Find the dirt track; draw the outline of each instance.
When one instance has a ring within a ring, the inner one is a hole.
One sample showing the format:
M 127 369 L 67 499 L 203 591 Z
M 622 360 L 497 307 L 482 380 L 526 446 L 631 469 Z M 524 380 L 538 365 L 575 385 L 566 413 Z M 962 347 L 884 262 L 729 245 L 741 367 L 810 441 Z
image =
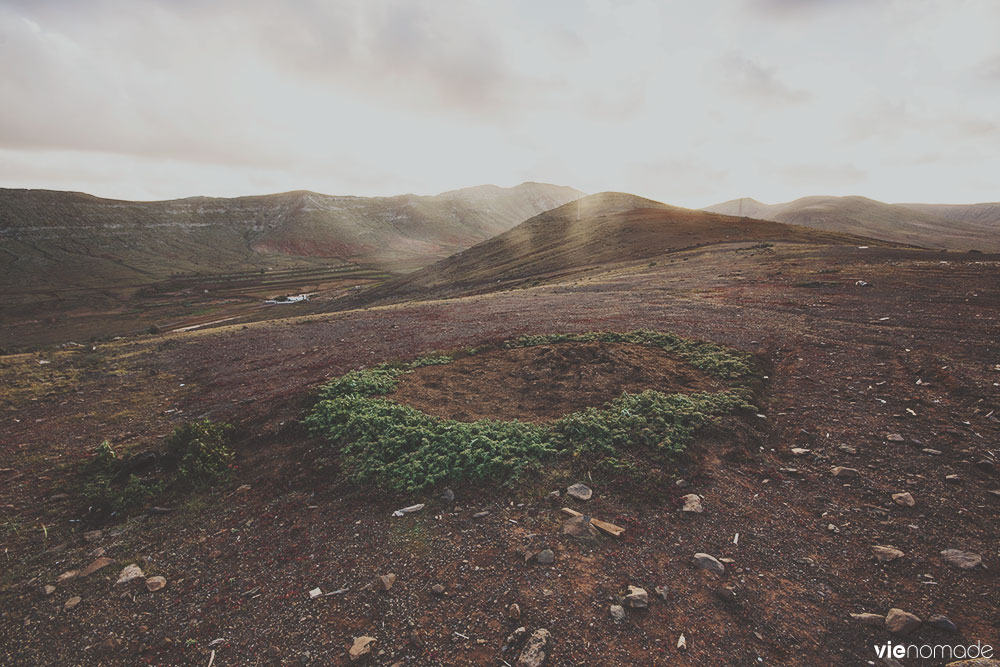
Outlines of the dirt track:
M 925 627 L 908 639 L 917 643 L 988 643 L 1000 650 L 997 541 L 1000 477 L 974 467 L 1000 450 L 1000 345 L 1000 260 L 993 256 L 877 249 L 781 247 L 752 251 L 731 245 L 678 254 L 574 282 L 461 299 L 356 311 L 305 320 L 209 330 L 108 346 L 82 371 L 83 353 L 3 360 L 4 378 L 45 378 L 45 391 L 9 393 L 3 425 L 0 502 L 9 528 L 2 536 L 6 555 L 0 618 L 0 661 L 9 664 L 207 664 L 212 640 L 217 664 L 346 664 L 346 649 L 358 634 L 376 636 L 377 664 L 497 664 L 504 638 L 517 624 L 505 619 L 506 606 L 517 601 L 524 611 L 520 624 L 553 632 L 551 664 L 856 665 L 876 660 L 871 646 L 891 638 L 885 630 L 858 625 L 848 614 L 902 608 L 924 618 L 944 613 L 959 626 L 958 636 Z M 734 346 L 764 357 L 772 366 L 754 451 L 707 432 L 678 472 L 689 488 L 596 488 L 588 512 L 626 527 L 626 537 L 587 546 L 560 536 L 558 508 L 543 500 L 550 488 L 527 488 L 518 493 L 455 486 L 457 507 L 447 508 L 431 498 L 389 498 L 344 487 L 323 445 L 305 438 L 294 424 L 315 385 L 350 368 L 529 333 L 654 328 Z M 238 481 L 251 490 L 219 494 L 200 506 L 126 523 L 100 543 L 117 563 L 86 579 L 66 582 L 49 598 L 40 589 L 64 571 L 89 563 L 78 499 L 50 502 L 71 477 L 61 465 L 80 460 L 103 438 L 146 449 L 178 422 L 203 414 L 242 426 Z M 165 591 L 122 596 L 113 579 L 131 561 L 170 581 Z M 632 612 L 620 627 L 608 617 L 608 604 L 628 583 L 645 587 L 652 598 L 648 611 Z M 953 547 L 982 554 L 985 567 L 962 572 L 944 565 L 938 552 Z M 696 571 L 690 564 L 695 551 L 733 559 L 721 577 Z M 690 491 L 704 496 L 706 513 L 692 517 L 678 514 L 678 497 Z M 874 544 L 891 544 L 907 553 L 901 561 L 880 565 L 870 554 Z M 557 553 L 551 567 L 524 563 L 523 550 L 546 545 Z M 370 581 L 389 571 L 400 577 L 389 594 L 375 595 Z M 428 500 L 424 513 L 390 520 L 391 509 Z M 893 504 L 889 494 L 909 490 L 918 501 L 912 509 Z M 829 474 L 834 465 L 857 468 L 861 476 L 846 482 Z M 306 592 L 315 586 L 347 593 L 310 601 Z M 61 611 L 71 594 L 84 598 L 76 609 Z M 438 581 L 448 588 L 440 599 L 427 590 Z M 723 587 L 735 589 L 736 602 L 721 600 Z M 111 635 L 122 639 L 120 647 L 99 647 Z M 670 590 L 665 601 L 652 594 L 659 584 Z M 683 631 L 689 650 L 674 648 Z M 812 450 L 794 458 L 792 446 Z

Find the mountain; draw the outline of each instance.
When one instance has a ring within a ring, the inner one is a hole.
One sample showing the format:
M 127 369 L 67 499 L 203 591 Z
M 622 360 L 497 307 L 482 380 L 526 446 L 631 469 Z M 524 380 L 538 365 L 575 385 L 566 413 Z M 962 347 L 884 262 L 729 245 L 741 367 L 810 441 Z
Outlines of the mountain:
M 536 214 L 580 197 L 583 193 L 571 188 L 537 183 L 525 183 L 512 188 L 481 186 L 430 196 L 409 195 L 373 198 L 325 195 L 306 191 L 233 198 L 196 197 L 169 201 L 139 202 L 104 199 L 81 193 L 40 190 L 0 189 L 0 286 L 97 287 L 151 283 L 178 274 L 212 274 L 348 262 L 411 270 L 491 237 Z
M 818 229 L 862 235 L 883 240 L 937 249 L 1000 251 L 1000 203 L 965 205 L 905 204 L 889 204 L 862 197 L 812 196 L 781 204 L 767 205 L 749 198 L 736 199 L 708 207 L 702 210 L 729 215 L 744 216 L 799 225 Z
M 360 295 L 360 299 L 375 303 L 417 297 L 447 297 L 495 288 L 497 284 L 513 286 L 541 279 L 549 280 L 588 269 L 652 258 L 667 252 L 721 243 L 779 241 L 826 244 L 854 244 L 871 240 L 780 223 L 742 218 L 676 207 L 626 193 L 606 192 L 585 197 L 538 215 L 504 233 L 411 274 L 388 282 Z

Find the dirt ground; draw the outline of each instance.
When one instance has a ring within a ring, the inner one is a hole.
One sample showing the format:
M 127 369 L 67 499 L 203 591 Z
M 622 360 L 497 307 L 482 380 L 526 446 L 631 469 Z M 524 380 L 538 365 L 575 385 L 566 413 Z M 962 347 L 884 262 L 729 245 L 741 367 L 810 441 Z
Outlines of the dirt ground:
M 516 652 L 501 651 L 506 637 L 518 625 L 552 632 L 548 665 L 878 665 L 873 646 L 888 642 L 1000 645 L 997 454 L 1000 447 L 1000 256 L 869 248 L 784 246 L 761 250 L 728 244 L 663 256 L 609 273 L 594 271 L 562 283 L 446 301 L 424 302 L 123 341 L 80 350 L 1 357 L 0 477 L 0 661 L 4 664 L 179 664 L 214 665 L 348 664 L 347 650 L 356 636 L 372 635 L 374 664 L 433 665 L 516 664 Z M 686 487 L 594 486 L 593 500 L 551 503 L 545 495 L 577 479 L 543 478 L 512 491 L 500 486 L 456 485 L 454 504 L 430 495 L 401 497 L 345 485 L 327 446 L 304 435 L 298 421 L 320 382 L 351 369 L 534 332 L 657 329 L 737 347 L 760 356 L 771 368 L 753 434 L 738 442 L 710 430 L 703 433 L 676 470 Z M 105 437 L 123 449 L 153 449 L 175 425 L 202 415 L 238 425 L 238 471 L 232 487 L 179 503 L 172 512 L 95 525 L 82 501 L 74 472 Z M 926 625 L 904 639 L 853 620 L 850 613 L 885 613 L 894 606 L 927 619 L 945 613 L 959 628 L 953 635 Z M 583 543 L 561 535 L 562 503 L 626 528 L 624 536 Z M 613 623 L 608 610 L 630 583 L 648 590 L 649 609 L 629 611 L 623 624 Z M 149 594 L 141 583 L 115 584 L 120 570 L 131 562 L 167 579 L 166 589 Z M 982 565 L 967 571 L 948 566 L 939 553 L 949 547 L 982 554 Z M 56 581 L 61 573 L 90 564 L 98 547 L 115 563 L 85 578 Z M 727 561 L 720 576 L 692 566 L 697 551 Z M 703 496 L 704 514 L 682 514 L 678 508 L 685 492 Z M 893 545 L 906 554 L 890 564 L 874 560 L 872 545 Z M 524 552 L 549 547 L 556 553 L 551 566 L 525 561 Z M 390 591 L 377 594 L 373 579 L 390 571 L 398 576 Z M 424 511 L 393 519 L 394 508 L 426 502 Z M 912 492 L 914 507 L 895 504 L 892 493 Z M 859 471 L 849 480 L 830 474 L 835 465 Z M 519 621 L 507 619 L 507 607 L 516 601 L 522 610 Z M 100 526 L 101 539 L 86 543 L 83 532 Z M 333 594 L 310 600 L 313 587 Z
M 559 344 L 491 351 L 459 359 L 449 364 L 425 366 L 401 377 L 391 399 L 417 408 L 428 414 L 463 421 L 490 419 L 547 422 L 589 407 L 599 407 L 625 393 L 638 393 L 650 389 L 668 393 L 685 393 L 701 391 L 718 391 L 726 387 L 704 373 L 660 349 L 638 345 L 589 342 Z

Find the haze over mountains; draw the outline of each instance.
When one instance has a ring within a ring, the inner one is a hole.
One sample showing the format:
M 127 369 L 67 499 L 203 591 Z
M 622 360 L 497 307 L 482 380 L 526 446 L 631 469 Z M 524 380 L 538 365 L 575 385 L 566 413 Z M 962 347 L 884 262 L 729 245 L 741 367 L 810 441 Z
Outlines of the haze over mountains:
M 511 286 L 539 279 L 552 279 L 593 267 L 602 267 L 655 257 L 667 252 L 721 243 L 778 241 L 827 245 L 868 243 L 870 239 L 783 223 L 750 219 L 672 206 L 626 193 L 606 192 L 584 197 L 534 217 L 506 232 L 418 271 L 375 288 L 363 297 L 396 300 L 417 296 L 438 298 L 473 292 L 502 285 Z
M 976 250 L 987 252 L 1000 252 L 1000 203 L 987 203 L 966 205 L 912 204 L 889 204 L 862 197 L 811 196 L 785 203 L 768 205 L 749 198 L 736 199 L 710 206 L 703 210 L 717 213 L 790 223 L 819 229 L 849 233 L 895 242 L 937 249 Z
M 421 266 L 502 232 L 532 216 L 572 200 L 584 194 L 571 188 L 537 183 L 525 183 L 510 189 L 487 185 L 427 196 L 408 195 L 373 198 L 325 195 L 306 191 L 225 199 L 204 197 L 154 202 L 135 202 L 104 199 L 81 193 L 40 190 L 0 189 L 0 237 L 4 241 L 0 259 L 0 284 L 48 287 L 94 287 L 155 282 L 177 274 L 213 274 L 346 261 L 406 270 Z

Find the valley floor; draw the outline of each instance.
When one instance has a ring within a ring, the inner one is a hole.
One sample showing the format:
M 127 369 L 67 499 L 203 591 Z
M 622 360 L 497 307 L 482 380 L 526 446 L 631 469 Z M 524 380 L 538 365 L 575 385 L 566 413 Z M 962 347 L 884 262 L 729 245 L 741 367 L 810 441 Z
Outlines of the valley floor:
M 0 664 L 208 664 L 214 650 L 214 665 L 345 664 L 354 637 L 371 636 L 374 663 L 411 665 L 516 664 L 518 651 L 502 652 L 505 639 L 519 625 L 552 633 L 548 665 L 876 665 L 875 644 L 1000 644 L 998 525 L 1000 514 L 1000 256 L 780 244 L 768 249 L 733 244 L 697 249 L 529 289 L 124 340 L 79 350 L 1 357 L 0 494 Z M 453 505 L 428 494 L 395 498 L 345 484 L 326 445 L 306 436 L 298 422 L 320 382 L 355 368 L 533 332 L 657 329 L 729 345 L 758 355 L 769 375 L 752 440 L 739 443 L 711 433 L 700 438 L 677 472 L 687 487 L 594 486 L 593 500 L 550 502 L 545 495 L 576 480 L 543 480 L 516 489 L 455 484 Z M 232 487 L 188 501 L 172 512 L 99 525 L 87 518 L 75 472 L 104 438 L 126 451 L 156 448 L 174 426 L 202 415 L 238 426 L 238 471 Z M 905 639 L 851 618 L 852 613 L 886 614 L 893 607 L 927 619 L 942 613 L 956 624 L 957 634 L 925 625 Z M 586 544 L 560 534 L 563 504 L 625 527 L 625 535 Z M 649 609 L 631 611 L 617 625 L 608 610 L 630 583 L 649 591 Z M 114 581 L 131 562 L 168 581 L 158 592 Z M 90 564 L 98 547 L 115 563 L 87 577 L 56 582 L 61 573 Z M 981 554 L 982 565 L 966 570 L 949 566 L 939 553 L 948 548 Z M 693 567 L 697 551 L 728 561 L 721 576 Z M 690 492 L 703 496 L 704 514 L 682 514 L 679 497 Z M 893 545 L 906 555 L 886 564 L 873 558 L 874 545 Z M 525 562 L 524 552 L 548 547 L 556 554 L 552 565 Z M 375 578 L 391 572 L 398 577 L 389 592 L 376 592 Z M 424 511 L 392 519 L 393 509 L 426 502 Z M 913 494 L 912 508 L 892 502 L 900 491 Z M 856 469 L 856 478 L 835 477 L 834 466 Z M 506 617 L 513 602 L 522 609 L 519 621 Z M 97 541 L 85 542 L 84 531 L 103 529 Z M 338 594 L 309 599 L 315 587 Z

